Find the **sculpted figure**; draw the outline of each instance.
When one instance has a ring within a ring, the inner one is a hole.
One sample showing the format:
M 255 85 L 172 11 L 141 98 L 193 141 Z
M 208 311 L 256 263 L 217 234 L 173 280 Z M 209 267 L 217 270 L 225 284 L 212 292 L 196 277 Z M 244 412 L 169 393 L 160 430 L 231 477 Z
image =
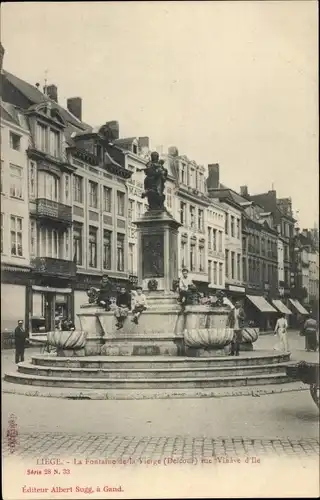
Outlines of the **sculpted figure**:
M 149 207 L 152 210 L 164 210 L 164 206 L 165 194 L 164 196 L 165 183 L 167 179 L 168 173 L 167 169 L 164 166 L 164 161 L 159 159 L 159 154 L 156 152 L 151 152 L 151 159 L 148 163 L 145 169 L 140 169 L 140 171 L 144 170 L 145 174 L 144 187 L 144 193 L 142 194 L 142 198 L 147 198 Z

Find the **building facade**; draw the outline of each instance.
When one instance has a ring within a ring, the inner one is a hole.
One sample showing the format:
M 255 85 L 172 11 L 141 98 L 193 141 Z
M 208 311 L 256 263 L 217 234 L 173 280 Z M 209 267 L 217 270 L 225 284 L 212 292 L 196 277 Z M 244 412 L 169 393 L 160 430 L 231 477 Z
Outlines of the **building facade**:
M 226 213 L 218 202 L 212 200 L 207 210 L 207 243 L 208 265 L 208 276 L 209 288 L 214 289 L 225 289 L 225 225 Z
M 178 247 L 178 253 L 179 273 L 186 267 L 189 271 L 190 276 L 200 291 L 207 291 L 208 287 L 208 241 L 207 224 L 208 209 L 210 201 L 206 193 L 205 182 L 205 171 L 204 167 L 189 159 L 184 155 L 180 155 L 176 147 L 170 147 L 167 155 L 162 157 L 166 159 L 165 167 L 166 165 L 171 177 L 174 181 L 167 187 L 167 207 L 175 219 L 182 224 L 179 230 Z
M 29 146 L 30 134 L 26 118 L 16 107 L 11 104 L 1 101 L 1 279 L 2 283 L 1 290 L 1 332 L 12 331 L 17 325 L 18 318 L 26 322 L 26 305 L 28 301 L 28 293 L 30 269 L 29 226 L 28 173 L 28 160 L 26 152 Z
M 220 171 L 218 164 L 210 164 L 208 168 L 207 188 L 209 197 L 220 205 L 225 214 L 224 220 L 225 222 L 224 234 L 225 248 L 225 260 L 224 264 L 225 274 L 225 288 L 228 295 L 232 300 L 244 298 L 245 292 L 245 288 L 243 284 L 243 271 L 242 267 L 243 263 L 242 246 L 242 215 L 243 209 L 240 204 L 242 198 L 232 190 L 224 186 L 220 182 Z

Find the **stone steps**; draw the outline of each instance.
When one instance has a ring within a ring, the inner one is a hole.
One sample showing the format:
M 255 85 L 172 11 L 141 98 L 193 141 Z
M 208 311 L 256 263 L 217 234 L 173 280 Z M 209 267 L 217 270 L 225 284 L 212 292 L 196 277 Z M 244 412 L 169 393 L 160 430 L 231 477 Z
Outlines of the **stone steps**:
M 117 380 L 122 379 L 126 380 L 131 379 L 141 380 L 143 378 L 148 379 L 169 379 L 177 377 L 187 379 L 203 378 L 206 377 L 210 378 L 240 376 L 244 376 L 251 375 L 255 376 L 264 374 L 285 373 L 286 363 L 276 363 L 260 365 L 228 366 L 222 366 L 216 367 L 213 362 L 209 367 L 199 367 L 196 365 L 192 367 L 160 367 L 145 368 L 139 367 L 129 368 L 109 367 L 105 368 L 54 366 L 41 366 L 28 363 L 20 363 L 18 367 L 19 373 L 49 377 L 56 377 L 68 379 L 73 378 L 81 379 L 84 378 L 115 379 Z
M 156 378 L 134 378 L 130 379 L 112 378 L 102 378 L 97 376 L 93 378 L 89 378 L 72 377 L 64 378 L 53 376 L 43 376 L 18 372 L 5 374 L 4 380 L 8 382 L 36 386 L 93 389 L 166 389 L 205 388 L 252 386 L 274 384 L 280 384 L 292 381 L 285 373 L 273 373 L 252 375 L 248 375 L 217 377 L 196 377 L 192 376 L 184 377 Z
M 241 354 L 239 357 L 226 356 L 222 357 L 178 357 L 170 356 L 166 357 L 162 356 L 92 356 L 80 357 L 59 357 L 47 355 L 36 355 L 32 356 L 32 364 L 41 367 L 81 368 L 108 369 L 153 369 L 157 370 L 162 369 L 182 369 L 232 367 L 237 368 L 248 366 L 253 367 L 259 365 L 271 365 L 281 363 L 288 363 L 290 359 L 290 353 L 276 354 L 272 351 L 268 352 L 264 351 L 264 353 L 256 353 L 248 355 Z

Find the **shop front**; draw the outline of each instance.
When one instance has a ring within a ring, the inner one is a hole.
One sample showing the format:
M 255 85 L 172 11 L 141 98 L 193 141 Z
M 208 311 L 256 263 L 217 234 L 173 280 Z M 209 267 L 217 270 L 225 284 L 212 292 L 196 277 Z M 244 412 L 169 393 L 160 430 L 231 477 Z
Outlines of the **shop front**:
M 261 331 L 267 331 L 273 329 L 278 315 L 277 316 L 278 311 L 261 295 L 246 295 L 245 306 L 245 312 L 247 319 L 247 321 L 252 323 L 255 327 L 259 327 Z

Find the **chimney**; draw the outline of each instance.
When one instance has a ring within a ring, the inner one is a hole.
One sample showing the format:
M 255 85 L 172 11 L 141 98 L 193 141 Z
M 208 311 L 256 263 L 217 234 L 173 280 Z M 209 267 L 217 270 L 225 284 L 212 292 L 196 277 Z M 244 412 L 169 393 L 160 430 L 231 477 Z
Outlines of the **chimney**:
M 110 141 L 119 139 L 119 122 L 114 120 L 106 122 L 106 126 L 108 127 L 110 134 Z
M 171 156 L 175 157 L 179 156 L 178 148 L 174 146 L 172 146 L 168 148 L 168 152 L 169 156 Z
M 139 137 L 138 140 L 140 149 L 147 148 L 145 149 L 149 149 L 150 146 L 149 141 L 149 137 Z
M 58 90 L 56 85 L 53 84 L 51 85 L 46 86 L 46 93 L 53 101 L 58 102 Z
M 248 186 L 244 185 L 246 186 L 240 186 L 240 195 L 243 197 L 248 197 L 249 195 L 248 190 Z
M 220 185 L 219 174 L 219 164 L 210 164 L 209 163 L 208 168 L 207 188 L 209 190 L 215 189 L 218 189 Z
M 5 51 L 5 50 L 1 42 L 0 43 L 0 71 L 2 71 L 3 66 L 3 62 Z
M 74 97 L 72 98 L 68 98 L 67 101 L 67 109 L 77 118 L 81 121 L 82 121 L 82 99 L 79 97 Z

